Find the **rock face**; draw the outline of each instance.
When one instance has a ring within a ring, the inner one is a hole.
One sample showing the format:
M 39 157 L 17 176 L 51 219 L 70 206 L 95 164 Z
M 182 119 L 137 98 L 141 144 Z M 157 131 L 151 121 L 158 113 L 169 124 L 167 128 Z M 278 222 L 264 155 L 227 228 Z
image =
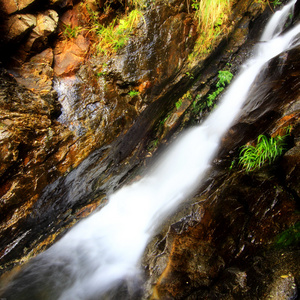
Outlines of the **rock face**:
M 279 236 L 288 228 L 298 226 L 300 220 L 297 210 L 299 203 L 298 186 L 295 182 L 298 175 L 295 169 L 300 158 L 298 154 L 299 142 L 299 106 L 300 96 L 298 87 L 298 78 L 294 76 L 299 55 L 299 48 L 284 54 L 286 60 L 280 74 L 278 65 L 282 66 L 281 56 L 270 62 L 267 73 L 262 72 L 266 80 L 257 80 L 262 83 L 256 87 L 261 91 L 257 94 L 255 89 L 250 96 L 253 107 L 245 106 L 245 113 L 229 132 L 223 143 L 222 152 L 225 156 L 224 149 L 235 149 L 246 136 L 245 133 L 249 130 L 257 135 L 262 128 L 271 128 L 274 135 L 288 126 L 294 127 L 292 148 L 274 165 L 253 173 L 228 172 L 229 162 L 224 161 L 216 166 L 196 197 L 182 209 L 184 217 L 175 216 L 178 221 L 162 229 L 160 235 L 156 236 L 145 256 L 145 266 L 149 279 L 147 287 L 152 299 L 252 299 L 256 296 L 260 299 L 293 299 L 297 294 L 297 288 L 295 284 L 300 278 L 299 261 L 299 229 L 295 228 L 295 234 L 285 238 L 293 242 L 280 242 Z M 281 78 L 285 78 L 285 82 L 281 85 Z M 259 97 L 259 106 L 255 98 Z M 289 90 L 288 94 L 283 91 Z

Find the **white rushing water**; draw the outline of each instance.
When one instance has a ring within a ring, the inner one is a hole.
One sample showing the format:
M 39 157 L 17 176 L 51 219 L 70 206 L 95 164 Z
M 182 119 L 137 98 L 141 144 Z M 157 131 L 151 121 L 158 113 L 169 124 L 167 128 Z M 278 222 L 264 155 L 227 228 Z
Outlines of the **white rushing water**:
M 210 164 L 217 150 L 220 140 L 238 115 L 253 82 L 266 62 L 291 46 L 299 34 L 300 30 L 300 24 L 281 36 L 280 32 L 296 1 L 291 1 L 288 5 L 274 15 L 266 27 L 266 31 L 262 35 L 262 42 L 257 45 L 254 57 L 245 63 L 240 73 L 231 84 L 218 107 L 202 125 L 185 132 L 160 159 L 154 167 L 139 181 L 116 192 L 110 197 L 108 205 L 98 212 L 82 221 L 58 242 L 43 254 L 47 258 L 52 262 L 67 259 L 70 263 L 68 271 L 74 281 L 63 291 L 59 298 L 61 300 L 89 299 L 94 295 L 105 292 L 113 286 L 117 280 L 131 276 L 137 276 L 139 271 L 138 263 L 148 242 L 156 227 L 180 202 L 188 197 L 199 184 Z

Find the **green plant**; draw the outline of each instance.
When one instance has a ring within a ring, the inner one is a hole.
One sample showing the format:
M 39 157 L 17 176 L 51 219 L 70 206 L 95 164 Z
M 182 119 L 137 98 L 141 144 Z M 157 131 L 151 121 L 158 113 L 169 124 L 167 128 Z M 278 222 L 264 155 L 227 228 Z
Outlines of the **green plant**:
M 159 143 L 159 139 L 157 137 L 156 139 L 151 141 L 148 146 L 148 148 L 147 146 L 148 151 L 152 151 L 157 147 Z
M 274 0 L 273 2 L 272 0 L 272 3 L 274 7 L 278 6 L 282 4 L 282 2 L 278 0 Z
M 80 33 L 83 30 L 82 27 L 78 26 L 71 27 L 73 26 L 64 24 L 65 30 L 64 28 L 63 35 L 68 39 L 76 38 Z
M 219 74 L 218 76 L 219 80 L 216 86 L 218 87 L 222 86 L 224 87 L 231 82 L 232 78 L 233 78 L 233 74 L 229 71 L 225 70 L 222 70 L 218 72 Z
M 260 168 L 267 162 L 270 164 L 278 157 L 282 154 L 286 146 L 284 141 L 286 136 L 280 136 L 272 137 L 268 138 L 267 136 L 263 135 L 259 135 L 257 141 L 256 146 L 250 145 L 246 145 L 242 147 L 240 152 L 239 159 L 239 165 L 248 172 L 253 171 Z
M 289 228 L 278 235 L 277 236 L 275 239 L 275 245 L 280 248 L 282 248 L 290 246 L 299 244 L 300 240 L 300 222 L 297 222 L 295 225 Z
M 180 98 L 175 104 L 177 110 L 180 108 L 183 102 L 182 98 L 181 100 Z
M 212 106 L 214 101 L 219 94 L 224 90 L 225 86 L 229 84 L 231 81 L 233 77 L 233 74 L 229 71 L 224 71 L 222 70 L 217 73 L 219 73 L 218 76 L 219 79 L 216 85 L 217 89 L 212 93 L 208 95 L 206 105 L 207 103 L 207 107 L 211 107 Z
M 192 81 L 194 79 L 194 75 L 192 73 L 188 72 L 186 72 L 186 74 Z
M 107 71 L 100 71 L 102 72 L 97 72 L 96 75 L 98 77 L 105 77 L 107 73 L 105 72 Z
M 95 32 L 99 39 L 99 40 L 96 44 L 96 48 L 99 53 L 103 53 L 107 54 L 109 53 L 116 52 L 120 49 L 124 47 L 129 39 L 129 37 L 132 33 L 133 30 L 141 18 L 145 21 L 142 14 L 138 9 L 134 9 L 127 15 L 121 19 L 114 19 L 108 26 L 104 26 L 97 21 L 97 16 L 94 16 L 90 31 Z
M 134 97 L 140 94 L 138 93 L 140 92 L 133 90 L 128 93 L 130 97 Z
M 211 48 L 214 41 L 226 27 L 222 26 L 226 20 L 231 8 L 231 0 L 205 0 L 207 1 L 199 0 L 192 0 L 192 7 L 195 11 L 195 17 L 198 22 L 198 30 L 200 34 L 196 44 L 195 49 L 199 54 L 204 54 L 208 52 Z

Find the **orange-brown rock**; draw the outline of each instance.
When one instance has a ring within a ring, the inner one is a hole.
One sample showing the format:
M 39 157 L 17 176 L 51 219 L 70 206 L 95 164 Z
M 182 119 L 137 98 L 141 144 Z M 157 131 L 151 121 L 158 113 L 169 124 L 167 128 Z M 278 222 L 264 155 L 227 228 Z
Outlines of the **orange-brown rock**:
M 64 40 L 58 43 L 54 51 L 54 72 L 56 76 L 70 75 L 76 71 L 80 66 L 84 60 L 86 55 L 89 48 L 89 41 L 82 35 L 77 36 L 79 37 L 69 40 Z
M 0 3 L 3 9 L 7 14 L 11 14 L 17 11 L 19 11 L 25 8 L 29 5 L 35 1 L 36 0 L 1 0 Z
M 19 76 L 16 76 L 16 80 L 30 90 L 35 92 L 43 96 L 47 95 L 51 92 L 53 83 L 53 71 L 52 67 L 53 63 L 53 51 L 50 47 L 42 52 L 32 57 L 29 62 L 23 64 L 18 71 Z

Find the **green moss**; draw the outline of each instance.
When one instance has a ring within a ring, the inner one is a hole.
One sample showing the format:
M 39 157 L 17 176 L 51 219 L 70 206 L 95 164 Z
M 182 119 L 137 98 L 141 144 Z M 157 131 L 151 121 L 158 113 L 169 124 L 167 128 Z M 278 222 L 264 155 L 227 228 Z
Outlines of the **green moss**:
M 183 102 L 182 98 L 181 100 L 180 98 L 175 104 L 177 110 L 180 108 Z

